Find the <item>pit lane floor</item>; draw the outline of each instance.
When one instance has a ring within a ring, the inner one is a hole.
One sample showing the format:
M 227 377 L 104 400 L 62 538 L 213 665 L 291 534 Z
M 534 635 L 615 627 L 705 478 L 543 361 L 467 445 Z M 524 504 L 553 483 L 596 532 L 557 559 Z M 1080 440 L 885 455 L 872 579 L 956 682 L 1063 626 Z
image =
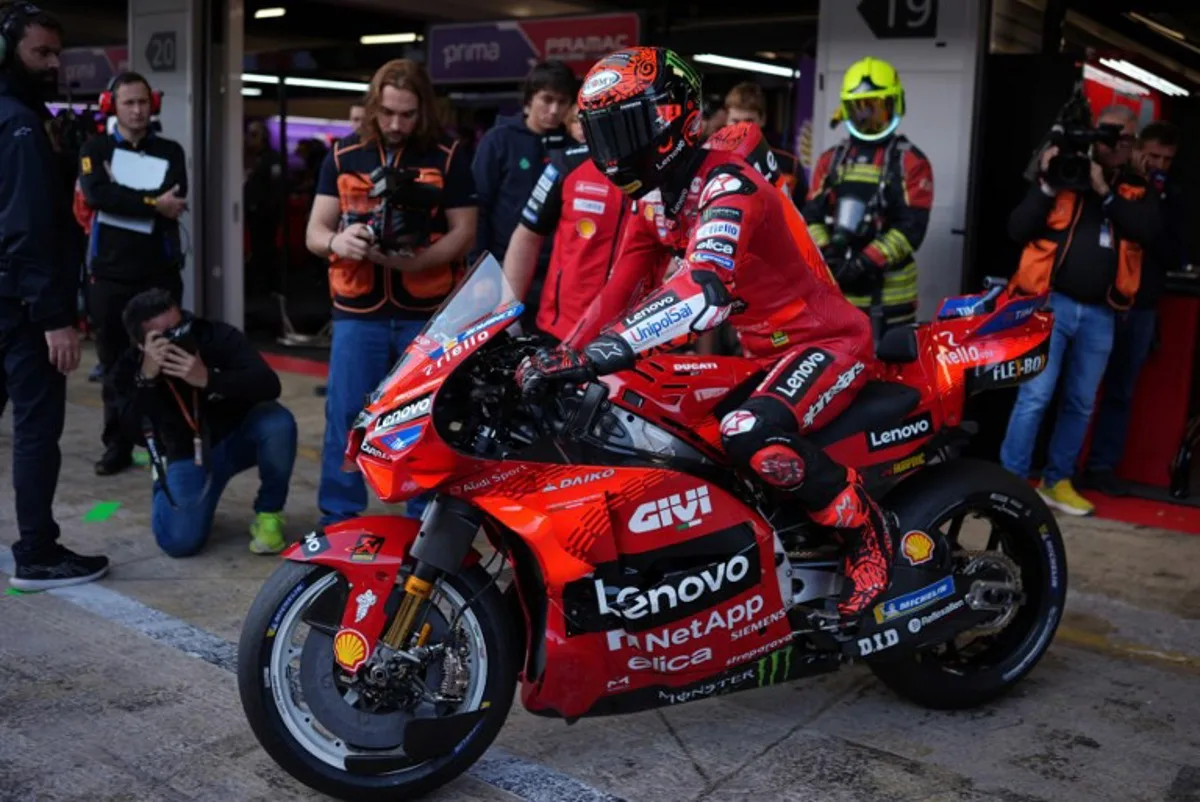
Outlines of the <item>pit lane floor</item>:
M 893 696 L 862 666 L 812 680 L 627 717 L 581 721 L 572 727 L 514 710 L 495 747 L 473 771 L 430 799 L 549 802 L 669 802 L 689 800 L 1200 800 L 1200 603 L 1200 538 L 1104 521 L 1063 519 L 1072 588 L 1063 626 L 1048 655 L 1015 694 L 978 710 L 958 713 L 927 712 Z M 237 478 L 225 493 L 209 549 L 191 560 L 172 560 L 159 552 L 149 531 L 149 479 L 142 469 L 99 480 L 90 468 L 99 451 L 100 387 L 84 381 L 89 362 L 72 377 L 57 511 L 68 547 L 110 554 L 115 563 L 110 577 L 96 585 L 44 594 L 0 596 L 0 801 L 322 799 L 290 779 L 261 752 L 242 716 L 231 668 L 242 616 L 276 560 L 246 552 L 246 529 L 256 482 L 250 473 Z M 300 424 L 301 450 L 288 508 L 290 534 L 297 538 L 316 524 L 315 490 L 323 413 L 312 379 L 284 375 L 285 399 Z M 11 488 L 11 439 L 6 425 L 0 437 L 0 487 Z M 120 501 L 117 513 L 99 523 L 82 521 L 98 502 Z M 0 531 L 15 532 L 11 500 L 0 506 Z M 6 548 L 0 571 L 12 570 Z

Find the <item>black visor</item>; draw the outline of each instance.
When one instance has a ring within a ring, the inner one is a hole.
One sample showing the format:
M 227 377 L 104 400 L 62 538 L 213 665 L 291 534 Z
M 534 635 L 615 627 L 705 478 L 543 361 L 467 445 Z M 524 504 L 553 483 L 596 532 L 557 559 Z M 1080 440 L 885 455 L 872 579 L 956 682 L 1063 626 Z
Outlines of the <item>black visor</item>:
M 580 118 L 591 157 L 601 171 L 620 187 L 644 177 L 638 175 L 649 151 L 653 149 L 656 136 L 655 127 L 657 112 L 654 102 L 647 98 L 627 101 L 607 108 L 582 112 Z

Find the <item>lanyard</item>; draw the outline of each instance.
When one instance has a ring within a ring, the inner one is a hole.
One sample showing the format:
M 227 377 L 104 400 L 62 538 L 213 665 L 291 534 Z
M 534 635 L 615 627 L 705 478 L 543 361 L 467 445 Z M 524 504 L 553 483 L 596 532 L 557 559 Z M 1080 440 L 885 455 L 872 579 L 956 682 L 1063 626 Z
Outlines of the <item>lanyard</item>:
M 171 380 L 167 380 L 167 385 L 175 399 L 180 410 L 193 434 L 194 456 L 194 462 L 196 466 L 203 466 L 203 448 L 200 425 L 199 404 L 198 391 L 192 387 L 192 411 L 190 415 L 182 397 Z

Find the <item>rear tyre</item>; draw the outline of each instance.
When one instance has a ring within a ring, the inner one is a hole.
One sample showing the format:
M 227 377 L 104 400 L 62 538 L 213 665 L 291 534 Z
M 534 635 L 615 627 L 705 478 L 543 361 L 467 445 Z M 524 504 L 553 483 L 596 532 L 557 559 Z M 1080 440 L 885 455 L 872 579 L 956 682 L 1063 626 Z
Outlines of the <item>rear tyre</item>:
M 1026 600 L 1000 631 L 959 644 L 961 638 L 971 638 L 970 632 L 950 643 L 867 663 L 880 680 L 898 694 L 922 706 L 935 709 L 961 709 L 981 705 L 1011 690 L 1029 673 L 1046 652 L 1057 629 L 1065 603 L 1067 574 L 1065 550 L 1056 520 L 1044 501 L 1025 483 L 995 464 L 971 459 L 958 459 L 933 467 L 896 487 L 883 501 L 899 517 L 901 533 L 916 529 L 928 532 L 940 531 L 950 542 L 952 552 L 960 550 L 963 521 L 971 514 L 991 523 L 986 551 L 997 551 L 1017 564 Z
M 326 603 L 321 600 L 326 593 L 337 594 L 346 581 L 328 567 L 288 562 L 279 567 L 263 587 L 246 618 L 239 645 L 238 685 L 245 714 L 260 744 L 281 767 L 303 784 L 336 798 L 368 802 L 414 798 L 449 783 L 479 759 L 497 735 L 513 702 L 519 658 L 506 606 L 492 578 L 482 567 L 476 566 L 438 580 L 433 598 L 443 597 L 466 606 L 459 623 L 476 633 L 484 655 L 474 655 L 475 667 L 485 666 L 471 709 L 486 709 L 486 714 L 451 754 L 413 764 L 387 774 L 369 775 L 348 773 L 338 757 L 372 754 L 372 750 L 354 747 L 343 735 L 324 741 L 300 729 L 304 718 L 318 719 L 292 696 L 302 681 L 282 683 L 278 678 L 280 651 L 293 649 L 294 622 Z M 300 668 L 296 672 L 317 672 L 322 687 L 334 687 L 335 667 L 331 660 Z M 362 739 L 382 737 L 399 744 L 402 736 L 376 728 Z M 332 704 L 356 705 L 349 692 L 342 698 L 332 697 Z M 309 656 L 307 645 L 299 650 L 298 663 Z M 379 750 L 405 757 L 399 748 Z M 307 637 L 323 637 L 312 628 Z M 320 729 L 321 721 L 313 721 L 314 733 Z

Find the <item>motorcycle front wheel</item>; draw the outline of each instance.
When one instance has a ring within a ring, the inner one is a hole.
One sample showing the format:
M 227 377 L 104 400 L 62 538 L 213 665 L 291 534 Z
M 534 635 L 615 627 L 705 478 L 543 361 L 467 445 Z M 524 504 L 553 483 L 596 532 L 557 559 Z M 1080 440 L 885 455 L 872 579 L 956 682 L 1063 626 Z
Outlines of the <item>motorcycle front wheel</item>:
M 332 644 L 350 589 L 344 577 L 324 566 L 286 562 L 266 581 L 246 618 L 239 645 L 238 682 L 243 709 L 259 742 L 276 763 L 303 784 L 338 799 L 374 801 L 413 798 L 449 783 L 478 760 L 496 737 L 512 704 L 519 661 L 507 608 L 491 576 L 479 565 L 439 580 L 429 602 L 424 641 L 436 656 L 428 665 L 399 660 L 367 682 L 367 665 L 352 679 L 333 661 Z M 413 756 L 404 751 L 405 729 L 415 720 L 455 716 L 470 715 L 456 744 L 434 756 Z M 388 613 L 394 613 L 398 592 L 389 600 Z
M 913 530 L 941 534 L 947 541 L 959 572 L 979 564 L 1007 567 L 1020 586 L 1025 601 L 987 627 L 968 631 L 949 642 L 890 658 L 867 661 L 871 669 L 882 682 L 898 694 L 922 706 L 935 709 L 961 709 L 979 706 L 1011 690 L 1035 667 L 1050 646 L 1062 616 L 1066 598 L 1067 570 L 1064 544 L 1054 515 L 1031 487 L 996 464 L 970 459 L 956 459 L 933 467 L 896 487 L 883 501 L 900 518 L 900 534 Z

